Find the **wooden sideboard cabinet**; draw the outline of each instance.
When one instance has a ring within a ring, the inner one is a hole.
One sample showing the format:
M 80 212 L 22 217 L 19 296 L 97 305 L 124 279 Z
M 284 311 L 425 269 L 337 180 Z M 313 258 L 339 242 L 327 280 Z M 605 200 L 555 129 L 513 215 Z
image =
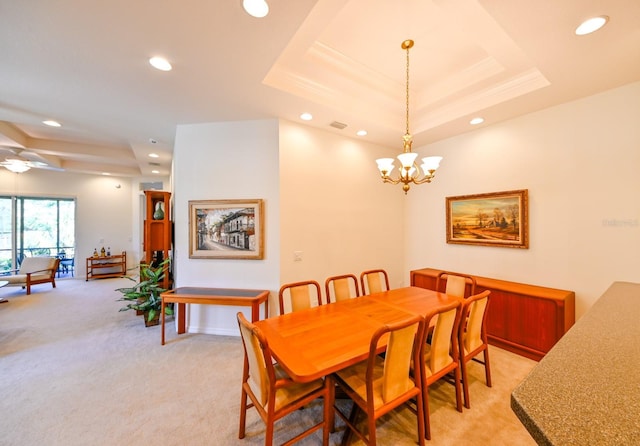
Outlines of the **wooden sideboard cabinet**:
M 113 255 L 104 257 L 96 256 L 86 258 L 86 280 L 97 278 L 122 277 L 126 275 L 126 252 L 122 252 L 122 254 Z
M 491 344 L 523 356 L 539 361 L 568 330 L 575 323 L 575 292 L 475 276 L 477 282 L 476 294 L 487 290 L 491 291 L 487 317 L 487 333 Z M 411 285 L 435 290 L 436 279 L 441 270 L 429 268 L 411 271 Z

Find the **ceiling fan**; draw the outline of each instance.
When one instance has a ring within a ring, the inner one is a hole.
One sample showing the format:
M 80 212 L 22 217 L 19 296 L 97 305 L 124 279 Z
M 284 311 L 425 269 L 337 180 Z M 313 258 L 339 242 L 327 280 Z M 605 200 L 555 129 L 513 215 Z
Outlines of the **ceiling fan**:
M 0 147 L 0 165 L 15 173 L 22 173 L 34 168 L 53 170 L 61 171 L 63 170 L 60 166 L 48 159 L 37 153 L 28 151 L 22 148 Z

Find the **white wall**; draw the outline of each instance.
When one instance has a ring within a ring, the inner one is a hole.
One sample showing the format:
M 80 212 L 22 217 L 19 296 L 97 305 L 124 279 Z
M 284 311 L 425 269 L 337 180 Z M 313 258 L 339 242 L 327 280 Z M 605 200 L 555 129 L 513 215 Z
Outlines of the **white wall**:
M 176 286 L 213 286 L 267 289 L 271 291 L 270 314 L 277 314 L 277 294 L 281 284 L 310 279 L 319 281 L 324 289 L 324 279 L 330 275 L 349 273 L 359 274 L 363 269 L 386 268 L 394 286 L 400 286 L 408 275 L 403 268 L 403 209 L 405 198 L 400 189 L 383 185 L 379 179 L 374 159 L 384 154 L 380 147 L 289 122 L 271 120 L 187 125 L 178 127 L 174 157 L 174 190 L 176 255 Z M 195 199 L 263 198 L 266 205 L 265 244 L 265 260 L 188 259 L 188 201 Z M 235 308 L 208 306 L 193 306 L 188 315 L 190 332 L 236 334 Z M 293 251 L 302 251 L 302 261 L 294 262 Z
M 132 192 L 130 179 L 103 176 L 76 174 L 38 169 L 32 169 L 24 173 L 16 174 L 0 168 L 0 194 L 24 196 L 47 196 L 59 198 L 76 198 L 76 225 L 75 276 L 83 279 L 86 275 L 85 258 L 93 253 L 94 248 L 100 250 L 102 246 L 111 248 L 111 252 L 133 251 L 131 226 L 132 216 L 131 200 Z
M 403 263 L 404 254 L 403 209 L 406 199 L 400 187 L 382 184 L 374 159 L 388 155 L 388 150 L 365 142 L 282 120 L 280 128 L 281 260 L 281 284 L 313 279 L 319 282 L 324 291 L 324 280 L 331 275 L 352 273 L 359 277 L 360 272 L 367 269 L 382 268 L 387 270 L 392 286 L 401 286 L 408 275 Z M 294 261 L 294 251 L 302 251 L 302 261 Z
M 577 317 L 581 316 L 615 280 L 640 282 L 640 200 L 636 197 L 640 187 L 640 82 L 625 87 L 541 111 L 430 145 L 426 149 L 431 153 L 445 156 L 434 183 L 411 190 L 406 222 L 406 270 L 428 267 L 447 269 L 484 276 L 576 291 Z M 529 250 L 445 244 L 445 197 L 516 189 L 529 189 L 530 246 Z M 416 152 L 426 152 L 425 148 L 417 148 Z
M 280 219 L 278 164 L 278 122 L 274 120 L 230 122 L 178 126 L 174 151 L 174 189 L 173 193 L 175 240 L 175 286 L 220 287 L 277 290 L 279 286 L 280 235 L 279 231 Z M 265 256 L 263 260 L 209 259 L 189 259 L 189 200 L 252 199 L 264 199 Z M 188 332 L 194 332 L 236 335 L 238 331 L 235 315 L 239 307 L 200 306 L 192 305 L 188 317 Z

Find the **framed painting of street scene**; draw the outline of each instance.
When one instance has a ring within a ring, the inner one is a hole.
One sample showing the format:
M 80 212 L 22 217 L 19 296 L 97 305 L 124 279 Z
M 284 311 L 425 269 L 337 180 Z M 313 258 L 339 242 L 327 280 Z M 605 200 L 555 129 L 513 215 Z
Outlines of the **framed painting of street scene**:
M 248 259 L 263 259 L 264 239 L 263 200 L 258 199 L 250 200 L 213 200 L 189 201 L 189 258 Z
M 529 245 L 528 222 L 528 189 L 451 197 L 446 197 L 446 205 L 447 243 L 502 247 L 520 248 L 527 249 Z

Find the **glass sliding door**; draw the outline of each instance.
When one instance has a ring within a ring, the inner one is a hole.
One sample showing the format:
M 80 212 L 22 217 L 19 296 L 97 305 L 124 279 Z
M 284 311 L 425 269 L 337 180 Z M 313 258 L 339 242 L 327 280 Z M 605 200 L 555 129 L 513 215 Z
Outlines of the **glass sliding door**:
M 0 270 L 13 269 L 18 267 L 24 257 L 43 256 L 58 256 L 73 259 L 75 243 L 75 200 L 43 197 L 0 197 L 0 245 Z
M 12 243 L 13 239 L 12 224 L 12 197 L 0 197 L 0 271 L 6 271 L 14 268 L 13 263 L 13 247 Z

